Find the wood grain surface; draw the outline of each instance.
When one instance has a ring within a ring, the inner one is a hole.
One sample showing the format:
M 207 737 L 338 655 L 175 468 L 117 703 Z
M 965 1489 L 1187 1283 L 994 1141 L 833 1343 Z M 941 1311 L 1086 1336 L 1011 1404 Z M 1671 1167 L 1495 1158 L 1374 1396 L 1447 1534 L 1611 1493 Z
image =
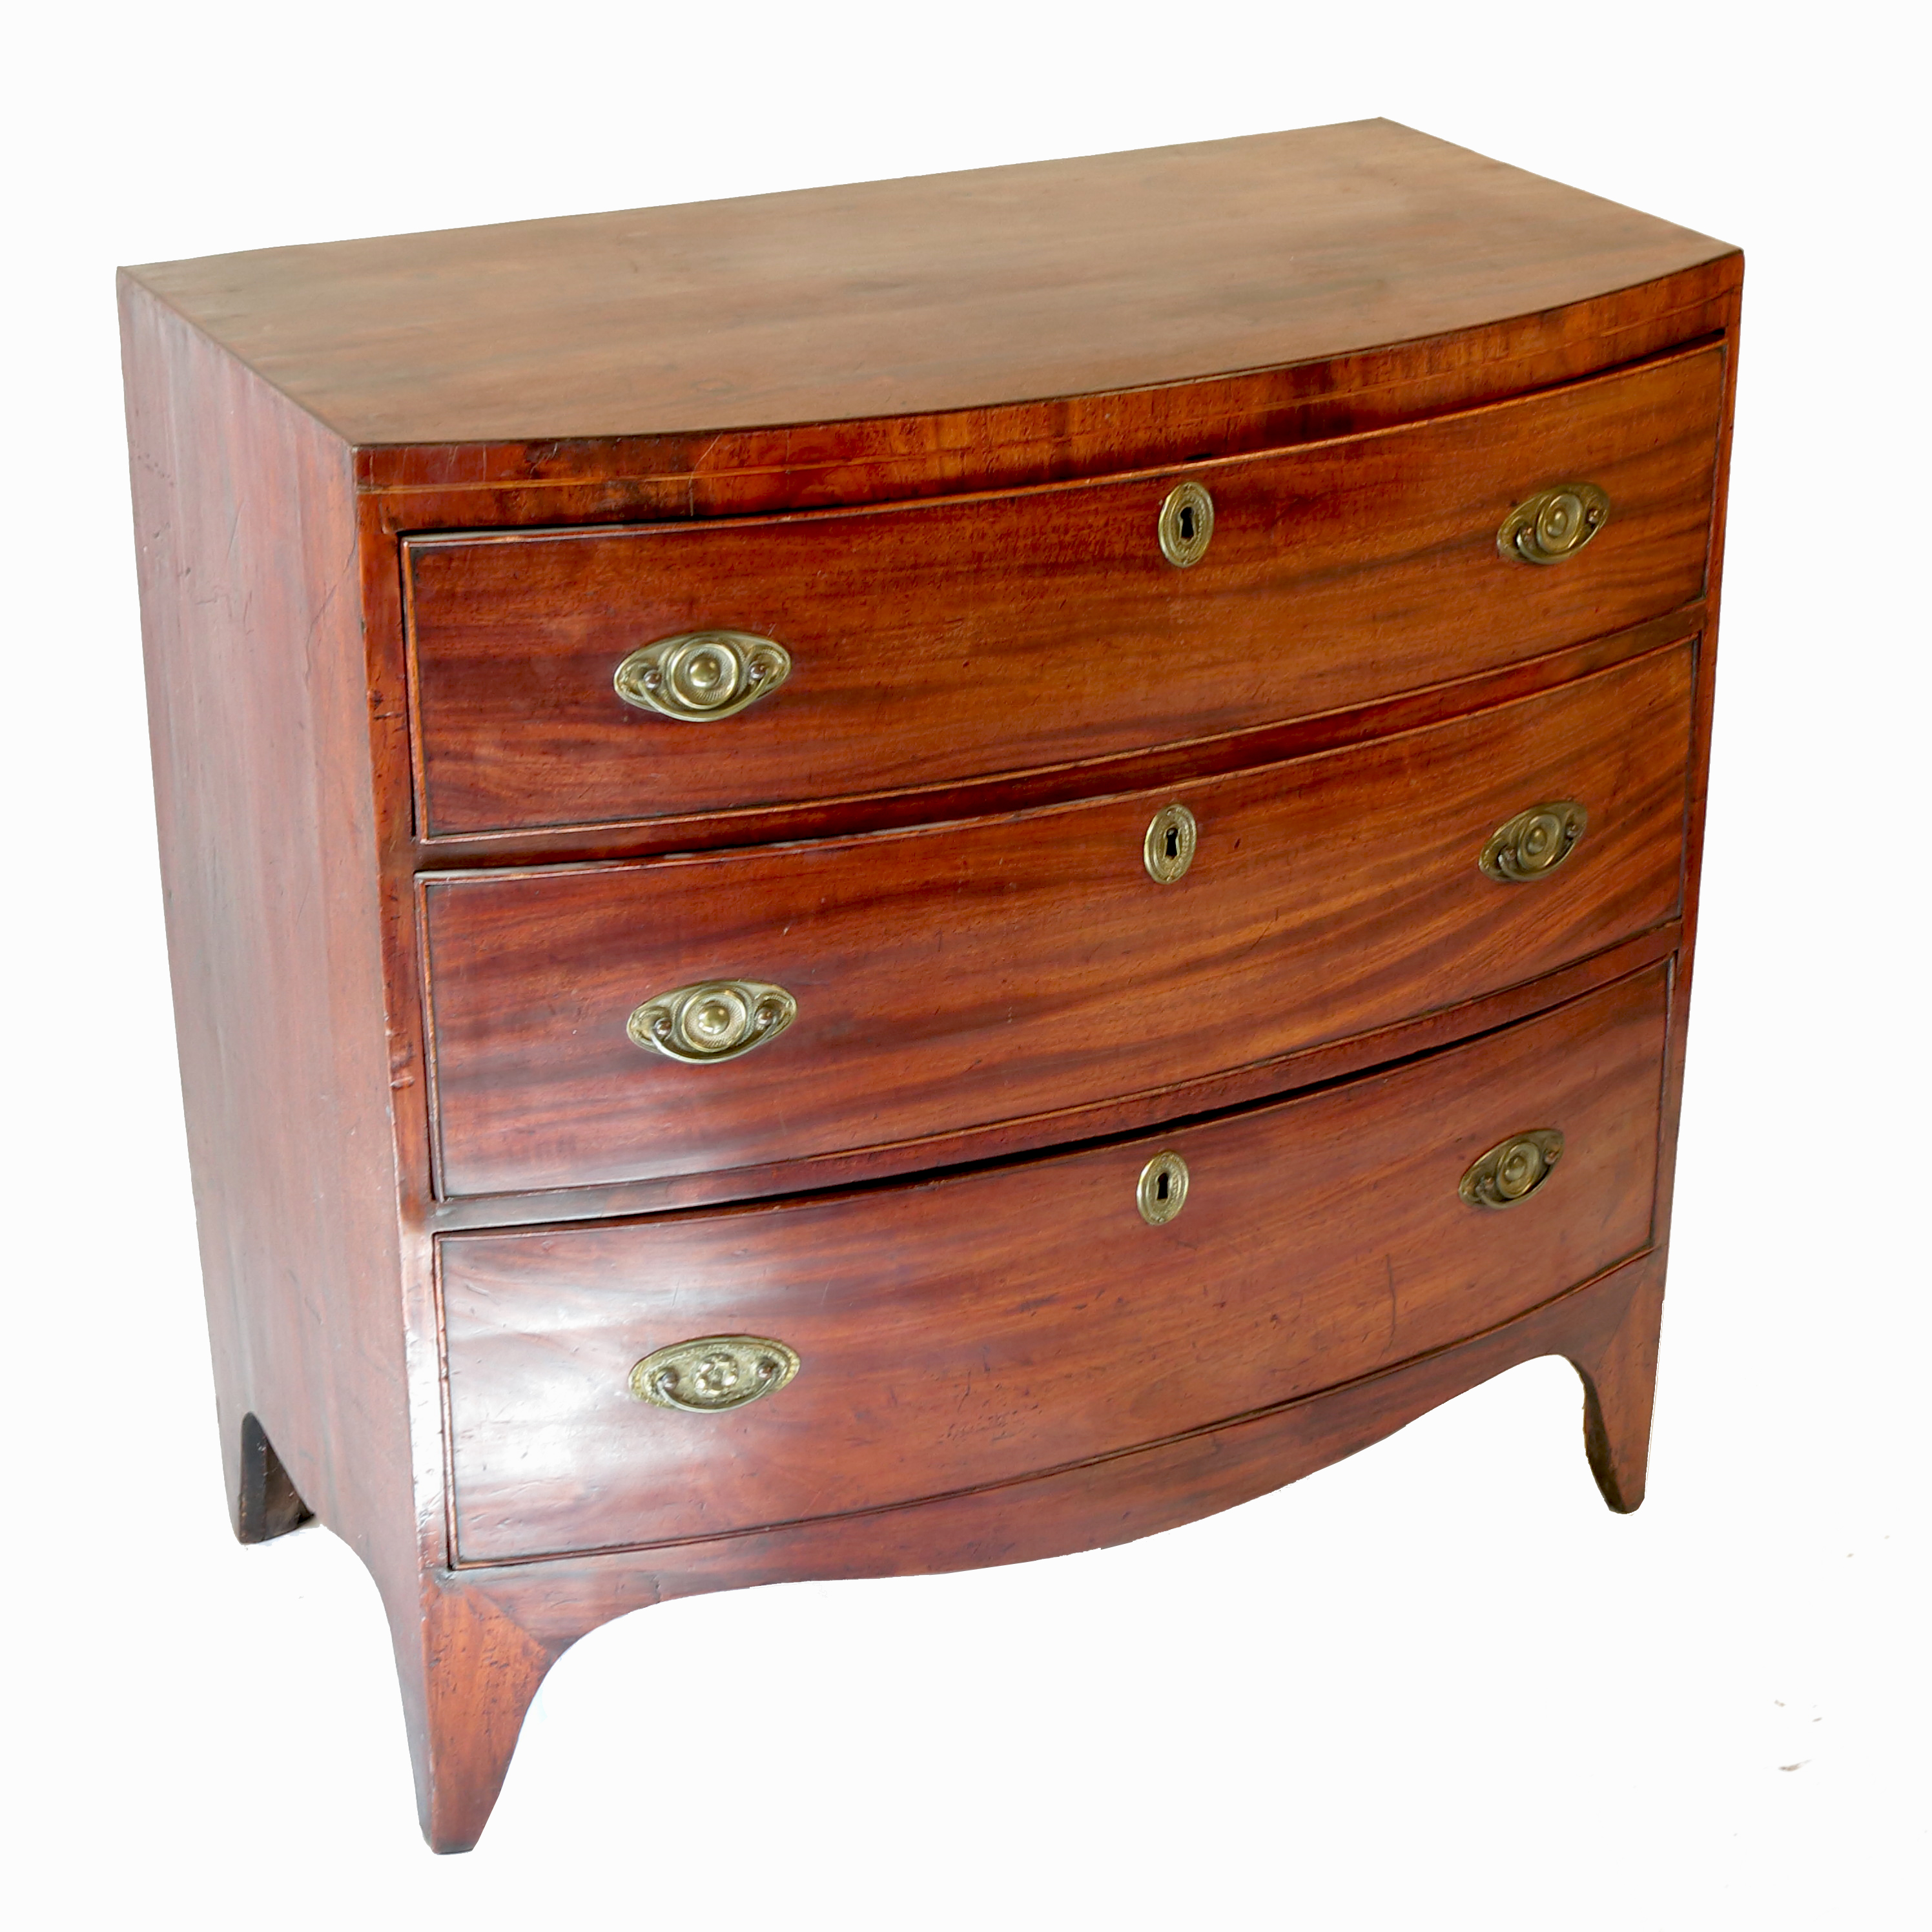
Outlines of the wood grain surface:
M 1667 976 L 1658 968 L 1533 1021 L 1395 1072 L 1153 1138 L 931 1183 L 599 1228 L 449 1237 L 440 1240 L 458 1551 L 470 1562 L 712 1534 L 938 1495 L 1127 1449 L 1348 1380 L 1493 1324 L 1633 1255 L 1648 1243 L 1664 1048 Z M 796 1349 L 805 1364 L 788 1387 L 740 1410 L 698 1416 L 640 1402 L 628 1390 L 632 1365 L 655 1348 L 700 1336 L 771 1336 Z M 1472 1160 L 1511 1132 L 1552 1126 L 1567 1136 L 1562 1162 L 1534 1195 L 1500 1212 L 1466 1204 L 1457 1184 Z M 1161 1149 L 1178 1150 L 1192 1172 L 1186 1205 L 1174 1221 L 1149 1227 L 1135 1204 L 1140 1170 Z
M 1678 951 L 1682 927 L 1675 917 L 1564 968 L 1402 1022 L 1206 1077 L 914 1141 L 778 1162 L 591 1186 L 439 1198 L 422 1210 L 424 1220 L 439 1232 L 543 1224 L 572 1219 L 608 1220 L 862 1184 L 1150 1130 L 1167 1121 L 1214 1114 L 1323 1084 L 1478 1036 L 1669 959 Z
M 910 832 L 608 866 L 445 877 L 423 886 L 443 1192 L 501 1192 L 703 1171 L 903 1142 L 1197 1078 L 1392 1023 L 1538 976 L 1671 917 L 1679 900 L 1693 652 L 1681 645 L 1548 693 L 1410 734 L 1164 791 Z M 798 1019 L 776 1040 L 734 1060 L 694 1066 L 637 1048 L 624 1029 L 637 1005 L 688 983 L 732 976 L 780 984 L 800 1003 Z M 1500 884 L 1476 864 L 1490 832 L 1517 812 L 1554 799 L 1582 802 L 1591 826 L 1569 858 L 1544 879 Z M 1142 858 L 1150 818 L 1171 800 L 1185 802 L 1198 823 L 1197 855 L 1182 879 L 1157 884 Z
M 1735 252 L 1722 243 L 1386 122 L 1373 121 L 1183 146 L 715 202 L 254 252 L 139 268 L 141 280 L 351 442 L 380 444 L 610 436 L 882 416 L 1156 384 L 1443 334 L 1661 278 Z
M 262 1438 L 304 1502 L 389 1577 L 412 1575 L 416 1556 L 398 1278 L 401 1266 L 368 721 L 355 596 L 355 500 L 347 453 L 325 431 L 135 285 L 122 284 L 122 338 L 157 818 L 182 1083 L 227 1490 L 239 1534 L 258 1534 L 248 1490 L 268 1473 Z M 332 1345 L 312 1346 L 320 1321 Z
M 418 531 L 706 518 L 1013 488 L 1273 449 L 1373 430 L 1579 380 L 1724 335 L 1736 309 L 1743 258 L 1734 251 L 1660 280 L 1612 288 L 1552 310 L 1497 317 L 1467 331 L 1149 387 L 1024 400 L 937 412 L 662 435 L 526 440 L 506 443 L 363 446 L 355 452 L 358 478 L 387 537 Z
M 243 1537 L 283 1534 L 313 1510 L 369 1563 L 394 1636 L 424 1833 L 440 1850 L 473 1843 L 549 1662 L 608 1616 L 676 1595 L 794 1578 L 903 1574 L 1093 1548 L 1196 1519 L 1334 1460 L 1510 1364 L 1555 1349 L 1582 1371 L 1590 1462 L 1612 1508 L 1642 1496 L 1699 864 L 1742 256 L 1726 246 L 1382 122 L 1142 154 L 152 266 L 123 278 L 124 364 L 168 928 L 228 1493 Z M 808 1000 L 796 1028 L 708 1089 L 630 1106 L 644 1056 L 603 1030 L 658 982 L 759 968 L 736 953 L 776 934 Z M 719 623 L 779 632 L 800 668 L 722 737 L 614 710 L 609 672 L 640 633 Z M 729 1325 L 802 1342 L 806 1367 L 778 1397 L 726 1417 L 675 1416 L 611 1392 L 649 1346 Z M 1600 454 L 1617 514 L 1580 558 L 1549 572 L 1505 565 L 1488 548 L 1504 509 Z M 1563 872 L 1510 898 L 1475 873 L 1468 841 L 1578 772 L 1593 826 Z M 1523 1208 L 1484 1215 L 1454 1195 L 1469 1156 L 1527 1124 L 1563 1126 L 1570 1160 Z M 1207 561 L 1184 576 L 1157 561 L 1151 509 L 1178 474 L 1206 478 L 1222 512 Z M 1146 880 L 1136 820 L 1178 794 L 1202 810 L 1201 856 L 1177 887 Z M 1139 1163 L 1171 1144 L 1195 1163 L 1190 1208 L 1157 1230 L 1132 1210 Z M 432 946 L 452 1176 L 501 1192 L 436 1197 L 425 947 Z
M 1210 738 L 1380 698 L 1513 663 L 1662 616 L 1702 591 L 1724 356 L 1711 348 L 1544 394 L 1329 444 L 1191 467 L 1214 500 L 1214 538 L 1201 562 L 1179 570 L 1160 550 L 1157 515 L 1178 472 L 860 511 L 730 521 L 404 541 L 422 826 L 430 836 L 668 816 L 917 788 Z M 672 634 L 722 628 L 776 640 L 794 660 L 788 681 L 741 712 L 700 724 L 668 719 L 623 703 L 612 674 L 630 650 Z M 1540 568 L 1500 556 L 1496 530 L 1511 507 L 1549 484 L 1580 478 L 1608 490 L 1608 526 L 1573 560 Z
M 502 1784 L 525 1712 L 552 1663 L 584 1634 L 627 1612 L 692 1594 L 797 1580 L 902 1576 L 1032 1561 L 1143 1538 L 1251 1499 L 1367 1447 L 1448 1400 L 1519 1364 L 1552 1353 L 1570 1358 L 1586 1385 L 1586 1448 L 1610 1507 L 1627 1510 L 1641 1502 L 1662 1294 L 1663 1259 L 1653 1251 L 1504 1323 L 1384 1371 L 1160 1444 L 1037 1476 L 904 1506 L 703 1540 L 518 1564 L 466 1567 L 424 1577 L 423 1618 L 448 1666 L 440 1679 L 424 1833 L 438 1852 L 467 1850 L 480 1834 Z
M 1656 619 L 1492 669 L 1382 698 L 1204 739 L 936 785 L 930 783 L 837 799 L 686 813 L 652 819 L 418 837 L 408 746 L 406 676 L 400 645 L 384 670 L 382 724 L 394 734 L 398 757 L 384 783 L 393 800 L 396 870 L 476 868 L 562 860 L 577 862 L 779 843 L 969 818 L 1163 785 L 1272 763 L 1412 729 L 1546 689 L 1701 633 L 1708 606 L 1701 597 Z M 384 597 L 400 609 L 396 572 L 377 562 L 364 567 Z

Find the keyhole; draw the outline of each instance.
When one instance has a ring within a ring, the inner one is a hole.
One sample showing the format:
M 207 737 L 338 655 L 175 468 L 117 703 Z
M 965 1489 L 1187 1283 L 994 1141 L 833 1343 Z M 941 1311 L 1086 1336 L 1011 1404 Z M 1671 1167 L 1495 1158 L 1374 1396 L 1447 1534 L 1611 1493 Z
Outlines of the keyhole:
M 1157 522 L 1160 549 L 1169 564 L 1182 569 L 1190 568 L 1201 560 L 1209 544 L 1214 528 L 1214 509 L 1208 493 L 1196 483 L 1187 480 L 1174 486 L 1162 503 Z
M 1190 1178 L 1186 1162 L 1178 1154 L 1169 1150 L 1156 1155 L 1142 1171 L 1136 1189 L 1137 1205 L 1142 1218 L 1150 1226 L 1163 1226 L 1184 1210 L 1189 1195 Z
M 1146 870 L 1156 884 L 1172 884 L 1186 873 L 1196 851 L 1196 824 L 1187 807 L 1176 802 L 1163 807 L 1149 822 L 1144 836 L 1142 850 Z

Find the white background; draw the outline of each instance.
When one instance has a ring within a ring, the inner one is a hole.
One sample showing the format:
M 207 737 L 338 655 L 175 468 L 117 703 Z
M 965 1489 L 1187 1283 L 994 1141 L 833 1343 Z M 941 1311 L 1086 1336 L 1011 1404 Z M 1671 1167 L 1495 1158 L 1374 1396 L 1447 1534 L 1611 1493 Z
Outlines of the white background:
M 0 1384 L 6 1506 L 5 1894 L 20 1925 L 790 1924 L 796 1927 L 1268 1924 L 1892 1928 L 1925 1922 L 1926 1517 L 1926 416 L 1922 10 L 1658 5 L 1280 7 L 374 7 L 38 8 L 8 34 L 5 656 L 7 1275 Z M 420 1846 L 386 1635 L 372 1584 L 326 1532 L 244 1550 L 230 1538 L 220 1485 L 172 1042 L 147 767 L 110 272 L 117 262 L 944 170 L 1306 125 L 1378 113 L 1741 244 L 1749 257 L 1705 906 L 1649 1503 L 1630 1520 L 1605 1511 L 1586 1471 L 1575 1376 L 1554 1360 L 1519 1368 L 1353 1460 L 1220 1518 L 1121 1550 L 983 1574 L 763 1590 L 658 1607 L 591 1636 L 549 1678 L 480 1850 L 439 1862 Z M 711 1735 L 682 1719 L 720 1702 L 747 1714 Z

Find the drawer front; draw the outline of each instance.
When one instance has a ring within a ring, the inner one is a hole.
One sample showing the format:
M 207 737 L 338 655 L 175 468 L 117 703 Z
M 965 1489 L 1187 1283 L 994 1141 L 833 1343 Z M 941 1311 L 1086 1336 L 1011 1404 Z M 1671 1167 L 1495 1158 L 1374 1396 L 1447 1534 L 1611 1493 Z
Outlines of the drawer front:
M 1501 404 L 1294 451 L 1191 466 L 1213 501 L 1212 537 L 1198 562 L 1179 568 L 1162 554 L 1160 514 L 1176 473 L 1043 487 L 1004 495 L 734 521 L 405 540 L 422 822 L 431 836 L 652 818 L 913 790 L 1200 739 L 1354 704 L 1512 662 L 1664 614 L 1700 595 L 1704 580 L 1724 366 L 1714 349 Z M 613 674 L 629 654 L 663 640 L 709 630 L 775 640 L 790 662 L 753 702 L 698 722 L 663 716 L 619 698 Z M 1552 568 L 1504 560 L 1496 542 L 1505 514 L 1537 492 L 1569 481 L 1600 485 L 1611 506 L 1600 534 Z
M 1130 1448 L 1333 1385 L 1479 1332 L 1641 1251 L 1650 1240 L 1666 1030 L 1668 969 L 1660 966 L 1514 1028 L 1384 1073 L 1157 1137 L 913 1185 L 565 1231 L 444 1237 L 440 1244 L 458 1550 L 471 1562 L 694 1537 L 931 1497 Z M 690 1340 L 760 1337 L 796 1354 L 793 1378 L 744 1407 L 702 1414 L 658 1406 L 630 1392 L 637 1365 Z M 1564 1136 L 1544 1184 L 1500 1210 L 1464 1198 L 1462 1178 L 1486 1152 L 1537 1130 Z M 1185 1161 L 1188 1189 L 1178 1216 L 1151 1225 L 1137 1205 L 1143 1169 L 1163 1153 Z
M 1678 908 L 1694 651 L 1688 644 L 1474 716 L 1224 778 L 992 820 L 840 840 L 598 866 L 441 878 L 422 886 L 442 1190 L 452 1196 L 651 1178 L 888 1144 L 1163 1088 L 1342 1038 L 1531 979 L 1667 920 Z M 638 1009 L 686 987 L 730 980 L 784 989 L 796 1013 L 785 1030 L 738 1057 L 690 1064 L 633 1042 L 626 1025 Z M 1478 860 L 1496 830 L 1526 808 L 1561 800 L 1582 806 L 1588 825 L 1570 854 L 1541 878 L 1514 882 L 1486 874 Z M 1170 884 L 1150 877 L 1145 849 L 1156 816 L 1179 803 L 1193 817 L 1192 864 Z

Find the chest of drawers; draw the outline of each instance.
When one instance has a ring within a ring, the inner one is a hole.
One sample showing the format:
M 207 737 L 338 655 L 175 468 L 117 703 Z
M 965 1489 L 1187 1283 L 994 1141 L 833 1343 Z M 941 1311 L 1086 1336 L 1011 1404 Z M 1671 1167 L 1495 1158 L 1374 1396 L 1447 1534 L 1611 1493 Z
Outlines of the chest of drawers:
M 122 276 L 123 340 L 160 829 L 182 1062 L 229 1496 L 244 1540 L 321 1519 L 360 1551 L 388 1609 L 430 1842 L 474 1842 L 544 1670 L 577 1636 L 634 1606 L 725 1587 L 1005 1563 L 1126 1540 L 1228 1506 L 1346 1454 L 1515 1362 L 1557 1352 L 1581 1371 L 1589 1461 L 1612 1508 L 1642 1498 L 1692 954 L 1742 258 L 1728 246 L 1380 122 L 950 177 L 152 266 Z

